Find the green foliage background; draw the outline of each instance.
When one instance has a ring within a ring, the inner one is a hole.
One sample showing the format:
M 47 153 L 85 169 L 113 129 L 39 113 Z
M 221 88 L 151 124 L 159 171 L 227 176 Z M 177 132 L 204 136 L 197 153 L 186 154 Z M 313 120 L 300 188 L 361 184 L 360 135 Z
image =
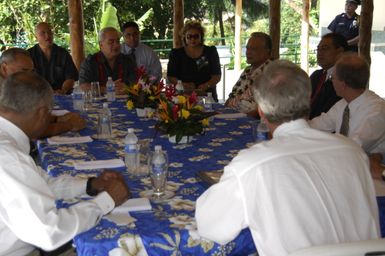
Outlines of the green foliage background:
M 119 0 L 83 0 L 83 6 L 86 49 L 87 54 L 98 50 L 97 37 L 97 31 L 105 25 L 111 25 L 117 27 L 126 21 L 135 20 L 141 25 L 142 40 L 159 40 L 155 41 L 145 42 L 156 49 L 167 49 L 159 54 L 163 57 L 167 57 L 167 50 L 172 48 L 172 34 L 173 0 L 139 0 L 135 1 Z M 15 44 L 19 45 L 35 43 L 34 33 L 34 25 L 41 21 L 48 21 L 53 25 L 55 33 L 55 42 L 65 47 L 69 45 L 69 34 L 67 0 L 0 0 L 0 20 L 2 27 L 0 38 L 6 45 Z M 206 28 L 207 45 L 220 44 L 222 40 L 209 40 L 213 37 L 220 37 L 219 20 L 221 16 L 226 17 L 223 21 L 225 38 L 224 43 L 232 47 L 234 43 L 234 20 L 235 0 L 185 0 L 185 18 L 201 20 Z M 283 0 L 281 10 L 281 43 L 289 48 L 287 52 L 289 60 L 291 55 L 300 50 L 298 45 L 301 28 L 300 15 L 287 5 L 289 1 L 300 7 L 302 6 L 302 0 Z M 268 0 L 243 0 L 243 30 L 242 35 L 244 45 L 250 33 L 256 31 L 268 32 Z M 311 1 L 317 5 L 312 6 L 311 15 L 313 22 L 318 25 L 318 1 Z M 316 35 L 318 31 L 311 31 Z

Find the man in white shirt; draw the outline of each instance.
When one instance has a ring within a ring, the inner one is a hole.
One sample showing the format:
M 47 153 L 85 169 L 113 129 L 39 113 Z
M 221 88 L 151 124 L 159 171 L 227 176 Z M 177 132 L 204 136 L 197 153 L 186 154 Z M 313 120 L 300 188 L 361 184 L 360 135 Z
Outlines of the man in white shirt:
M 134 22 L 130 21 L 125 23 L 122 27 L 122 32 L 124 39 L 124 43 L 122 43 L 121 51 L 123 54 L 130 55 L 135 59 L 137 67 L 139 68 L 142 66 L 144 67 L 148 75 L 152 76 L 159 81 L 162 77 L 162 69 L 161 64 L 159 58 L 153 49 L 146 45 L 140 42 L 140 33 L 138 24 Z
M 129 191 L 121 175 L 113 172 L 106 172 L 97 178 L 83 179 L 66 176 L 51 178 L 40 168 L 36 166 L 33 160 L 28 154 L 30 147 L 29 140 L 38 138 L 49 122 L 50 113 L 53 103 L 53 92 L 50 85 L 37 74 L 30 72 L 23 72 L 11 75 L 3 83 L 0 98 L 0 255 L 15 256 L 26 255 L 34 251 L 36 247 L 49 251 L 55 249 L 71 240 L 77 234 L 87 230 L 95 225 L 103 215 L 108 213 L 116 206 L 124 202 L 129 196 Z M 96 196 L 92 200 L 84 201 L 67 208 L 56 209 L 55 199 L 69 199 L 87 193 L 92 196 Z
M 294 64 L 286 61 L 274 61 L 259 78 L 253 88 L 261 118 L 265 121 L 273 135 L 272 140 L 257 144 L 240 152 L 226 167 L 219 183 L 214 185 L 198 198 L 196 205 L 196 218 L 199 235 L 224 245 L 232 240 L 245 228 L 249 227 L 259 255 L 286 255 L 301 248 L 323 244 L 370 239 L 379 237 L 378 210 L 372 180 L 370 176 L 367 156 L 357 144 L 344 137 L 323 132 L 310 128 L 306 120 L 310 110 L 310 80 L 306 73 Z
M 385 152 L 385 101 L 373 92 L 367 89 L 370 73 L 368 64 L 363 58 L 354 53 L 345 53 L 336 63 L 334 72 L 332 76 L 333 85 L 338 96 L 343 97 L 326 113 L 324 113 L 310 121 L 310 126 L 320 130 L 332 132 L 341 133 L 355 141 L 369 154 Z M 340 131 L 343 125 L 344 115 L 347 130 Z

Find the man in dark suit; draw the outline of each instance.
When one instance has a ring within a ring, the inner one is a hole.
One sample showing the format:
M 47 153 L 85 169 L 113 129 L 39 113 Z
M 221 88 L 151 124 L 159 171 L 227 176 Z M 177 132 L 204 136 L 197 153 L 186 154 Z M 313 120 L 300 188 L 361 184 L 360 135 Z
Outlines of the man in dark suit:
M 314 71 L 310 77 L 312 86 L 310 119 L 320 115 L 322 112 L 326 112 L 341 98 L 336 95 L 330 76 L 333 70 L 335 64 L 340 54 L 344 52 L 348 47 L 346 39 L 342 36 L 338 34 L 334 33 L 330 33 L 323 36 L 317 48 L 317 63 L 322 69 Z

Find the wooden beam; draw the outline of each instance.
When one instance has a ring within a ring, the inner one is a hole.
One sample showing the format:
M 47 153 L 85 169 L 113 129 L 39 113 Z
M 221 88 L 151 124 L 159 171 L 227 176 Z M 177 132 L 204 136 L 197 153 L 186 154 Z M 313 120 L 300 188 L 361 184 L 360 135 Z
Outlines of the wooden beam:
M 173 18 L 173 47 L 175 48 L 179 48 L 183 46 L 182 41 L 182 40 L 179 34 L 182 29 L 184 25 L 184 0 L 174 0 L 174 4 L 173 9 L 174 7 Z
M 373 0 L 362 0 L 360 23 L 359 34 L 360 35 L 359 42 L 359 54 L 367 60 L 370 65 L 371 61 L 371 57 L 370 55 L 371 45 L 371 35 L 372 31 L 373 15 L 373 10 L 374 6 L 373 4 Z
M 242 0 L 236 0 L 235 20 L 235 44 L 234 69 L 238 71 L 241 70 L 242 45 L 241 36 L 242 13 Z
M 310 4 L 310 0 L 303 0 L 302 11 L 302 15 L 301 36 L 301 68 L 307 72 L 308 72 L 308 61 L 309 41 L 309 18 Z
M 280 15 L 281 5 L 281 1 L 279 0 L 269 0 L 269 27 L 270 35 L 272 39 L 272 55 L 273 59 L 279 59 L 280 53 L 279 55 L 280 43 L 280 19 L 281 19 Z
M 84 45 L 84 32 L 83 11 L 83 7 L 82 0 L 68 0 L 69 27 L 70 29 L 70 46 L 72 58 L 76 67 L 77 67 L 78 71 L 82 62 L 85 58 Z

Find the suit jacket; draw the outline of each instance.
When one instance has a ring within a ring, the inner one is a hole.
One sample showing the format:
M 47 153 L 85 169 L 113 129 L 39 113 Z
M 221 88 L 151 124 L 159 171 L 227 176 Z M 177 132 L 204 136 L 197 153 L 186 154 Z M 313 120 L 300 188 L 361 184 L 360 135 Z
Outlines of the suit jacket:
M 330 79 L 326 79 L 320 91 L 316 97 L 312 102 L 311 106 L 310 119 L 320 115 L 323 112 L 327 112 L 337 101 L 341 99 L 341 97 L 337 96 L 333 86 L 332 80 Z M 315 92 L 319 81 L 320 81 L 323 71 L 321 68 L 320 70 L 318 70 L 314 71 L 310 77 L 312 86 L 312 96 Z

